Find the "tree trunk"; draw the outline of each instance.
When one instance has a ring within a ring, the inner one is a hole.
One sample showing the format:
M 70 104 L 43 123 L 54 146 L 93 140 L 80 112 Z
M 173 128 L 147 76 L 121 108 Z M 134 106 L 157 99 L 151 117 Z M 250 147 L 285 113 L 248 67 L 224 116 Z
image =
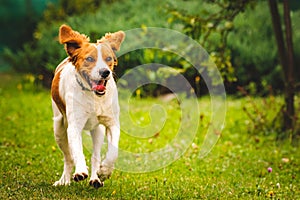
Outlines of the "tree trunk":
M 285 45 L 282 28 L 281 27 L 280 16 L 278 11 L 277 0 L 269 0 L 269 5 L 270 11 L 272 18 L 273 27 L 276 39 L 279 57 L 284 75 L 285 83 L 285 108 L 284 113 L 283 128 L 285 131 L 293 129 L 294 125 L 294 86 L 294 76 L 293 71 L 294 64 L 293 57 L 292 34 L 290 15 L 289 5 L 288 4 L 288 0 L 283 0 L 284 8 L 284 15 L 286 35 L 286 45 Z M 287 45 L 287 51 L 285 50 Z
M 294 53 L 293 49 L 292 32 L 291 21 L 290 16 L 290 12 L 288 0 L 284 0 L 283 2 L 284 10 L 285 32 L 287 48 L 287 69 L 286 90 L 286 108 L 287 118 L 290 118 L 284 123 L 286 124 L 286 128 L 291 129 L 293 129 L 295 121 L 294 118 L 295 118 L 294 97 L 295 93 L 294 72 Z

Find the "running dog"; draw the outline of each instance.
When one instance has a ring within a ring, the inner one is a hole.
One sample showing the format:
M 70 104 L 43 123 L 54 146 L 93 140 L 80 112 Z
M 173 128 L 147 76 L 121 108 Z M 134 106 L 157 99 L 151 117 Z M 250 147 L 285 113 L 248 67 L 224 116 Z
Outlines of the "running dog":
M 119 111 L 118 94 L 116 84 L 113 77 L 113 70 L 117 63 L 115 52 L 119 50 L 122 43 L 125 37 L 125 33 L 122 30 L 114 33 L 108 33 L 95 43 L 90 43 L 88 37 L 75 31 L 70 27 L 66 25 L 62 25 L 59 30 L 59 42 L 65 46 L 68 57 L 57 66 L 51 87 L 52 105 L 54 117 L 54 131 L 55 139 L 64 156 L 64 169 L 61 178 L 53 184 L 54 186 L 65 185 L 69 185 L 72 177 L 75 182 L 88 178 L 88 170 L 83 152 L 82 137 L 82 131 L 86 130 L 90 131 L 93 143 L 93 151 L 91 159 L 91 168 L 90 185 L 96 188 L 102 187 L 105 179 L 111 176 L 118 153 L 118 146 L 120 134 Z M 103 143 L 105 135 L 107 136 L 108 148 L 105 159 L 101 162 L 100 153 L 101 147 Z M 75 171 L 72 176 L 72 171 L 75 165 Z

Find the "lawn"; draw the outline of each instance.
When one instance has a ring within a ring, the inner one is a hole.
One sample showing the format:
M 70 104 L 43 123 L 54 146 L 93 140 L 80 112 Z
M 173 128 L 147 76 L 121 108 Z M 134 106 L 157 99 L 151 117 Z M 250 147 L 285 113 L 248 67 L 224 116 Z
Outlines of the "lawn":
M 277 142 L 275 133 L 264 134 L 259 130 L 250 132 L 251 122 L 241 107 L 248 101 L 244 98 L 239 99 L 227 98 L 227 106 L 226 125 L 218 142 L 207 156 L 200 160 L 199 155 L 204 135 L 208 127 L 210 116 L 210 99 L 206 97 L 198 100 L 200 112 L 198 132 L 193 136 L 192 144 L 187 144 L 187 148 L 179 159 L 174 158 L 173 162 L 154 171 L 143 173 L 133 173 L 128 171 L 137 171 L 130 163 L 125 167 L 126 160 L 119 161 L 116 169 L 110 179 L 106 181 L 104 187 L 97 190 L 88 185 L 88 180 L 78 183 L 73 183 L 67 187 L 55 187 L 51 185 L 61 176 L 63 166 L 62 155 L 55 142 L 52 130 L 52 116 L 50 96 L 50 92 L 33 83 L 35 77 L 5 74 L 0 74 L 0 126 L 2 130 L 0 139 L 1 159 L 0 199 L 271 199 L 300 199 L 300 157 L 298 147 L 292 146 L 289 140 Z M 121 99 L 121 111 L 122 133 L 120 143 L 120 149 L 128 152 L 139 153 L 148 153 L 164 147 L 173 139 L 182 119 L 180 108 L 181 104 L 174 100 L 166 102 L 159 99 L 145 99 L 131 98 L 129 102 Z M 86 162 L 90 165 L 90 137 L 84 133 Z M 184 122 L 193 125 L 193 117 L 189 122 Z M 136 157 L 136 162 L 140 162 L 142 158 Z M 179 149 L 183 147 L 180 145 L 173 145 Z M 257 103 L 263 100 L 256 99 Z M 125 158 L 121 155 L 119 159 Z M 146 166 L 141 165 L 140 169 Z M 174 156 L 171 151 L 170 155 Z

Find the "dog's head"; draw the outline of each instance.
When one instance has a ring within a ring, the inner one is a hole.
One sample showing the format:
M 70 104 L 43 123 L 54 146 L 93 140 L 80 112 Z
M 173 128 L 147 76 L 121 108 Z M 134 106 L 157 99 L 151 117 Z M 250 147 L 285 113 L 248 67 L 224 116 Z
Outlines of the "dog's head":
M 75 31 L 70 27 L 66 25 L 61 25 L 59 33 L 59 40 L 61 44 L 65 44 L 65 49 L 69 57 L 69 61 L 71 61 L 80 75 L 84 78 L 89 86 L 97 95 L 101 95 L 105 94 L 106 88 L 106 84 L 108 79 L 112 78 L 112 72 L 114 68 L 117 64 L 117 59 L 114 51 L 119 51 L 120 46 L 123 41 L 125 37 L 125 33 L 123 31 L 119 31 L 114 33 L 108 33 L 103 37 L 95 43 L 90 43 L 88 37 Z

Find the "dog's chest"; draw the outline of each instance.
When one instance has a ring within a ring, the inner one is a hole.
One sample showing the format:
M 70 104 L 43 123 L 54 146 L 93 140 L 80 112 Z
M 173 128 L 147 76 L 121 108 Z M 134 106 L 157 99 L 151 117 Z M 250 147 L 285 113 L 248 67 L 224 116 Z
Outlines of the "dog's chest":
M 90 130 L 95 128 L 98 124 L 102 124 L 106 126 L 110 126 L 116 124 L 116 122 L 118 118 L 119 112 L 119 108 L 117 103 L 113 103 L 112 99 L 109 102 L 109 98 L 105 98 L 99 99 L 97 96 L 89 107 L 89 108 L 90 109 L 85 111 L 90 114 L 88 114 L 88 118 L 84 127 L 85 130 Z
M 97 125 L 102 124 L 106 126 L 110 126 L 116 123 L 115 122 L 113 115 L 112 115 L 105 113 L 101 113 L 101 114 L 94 112 L 96 113 L 91 113 L 85 124 L 84 129 L 86 130 L 90 130 L 94 129 Z

